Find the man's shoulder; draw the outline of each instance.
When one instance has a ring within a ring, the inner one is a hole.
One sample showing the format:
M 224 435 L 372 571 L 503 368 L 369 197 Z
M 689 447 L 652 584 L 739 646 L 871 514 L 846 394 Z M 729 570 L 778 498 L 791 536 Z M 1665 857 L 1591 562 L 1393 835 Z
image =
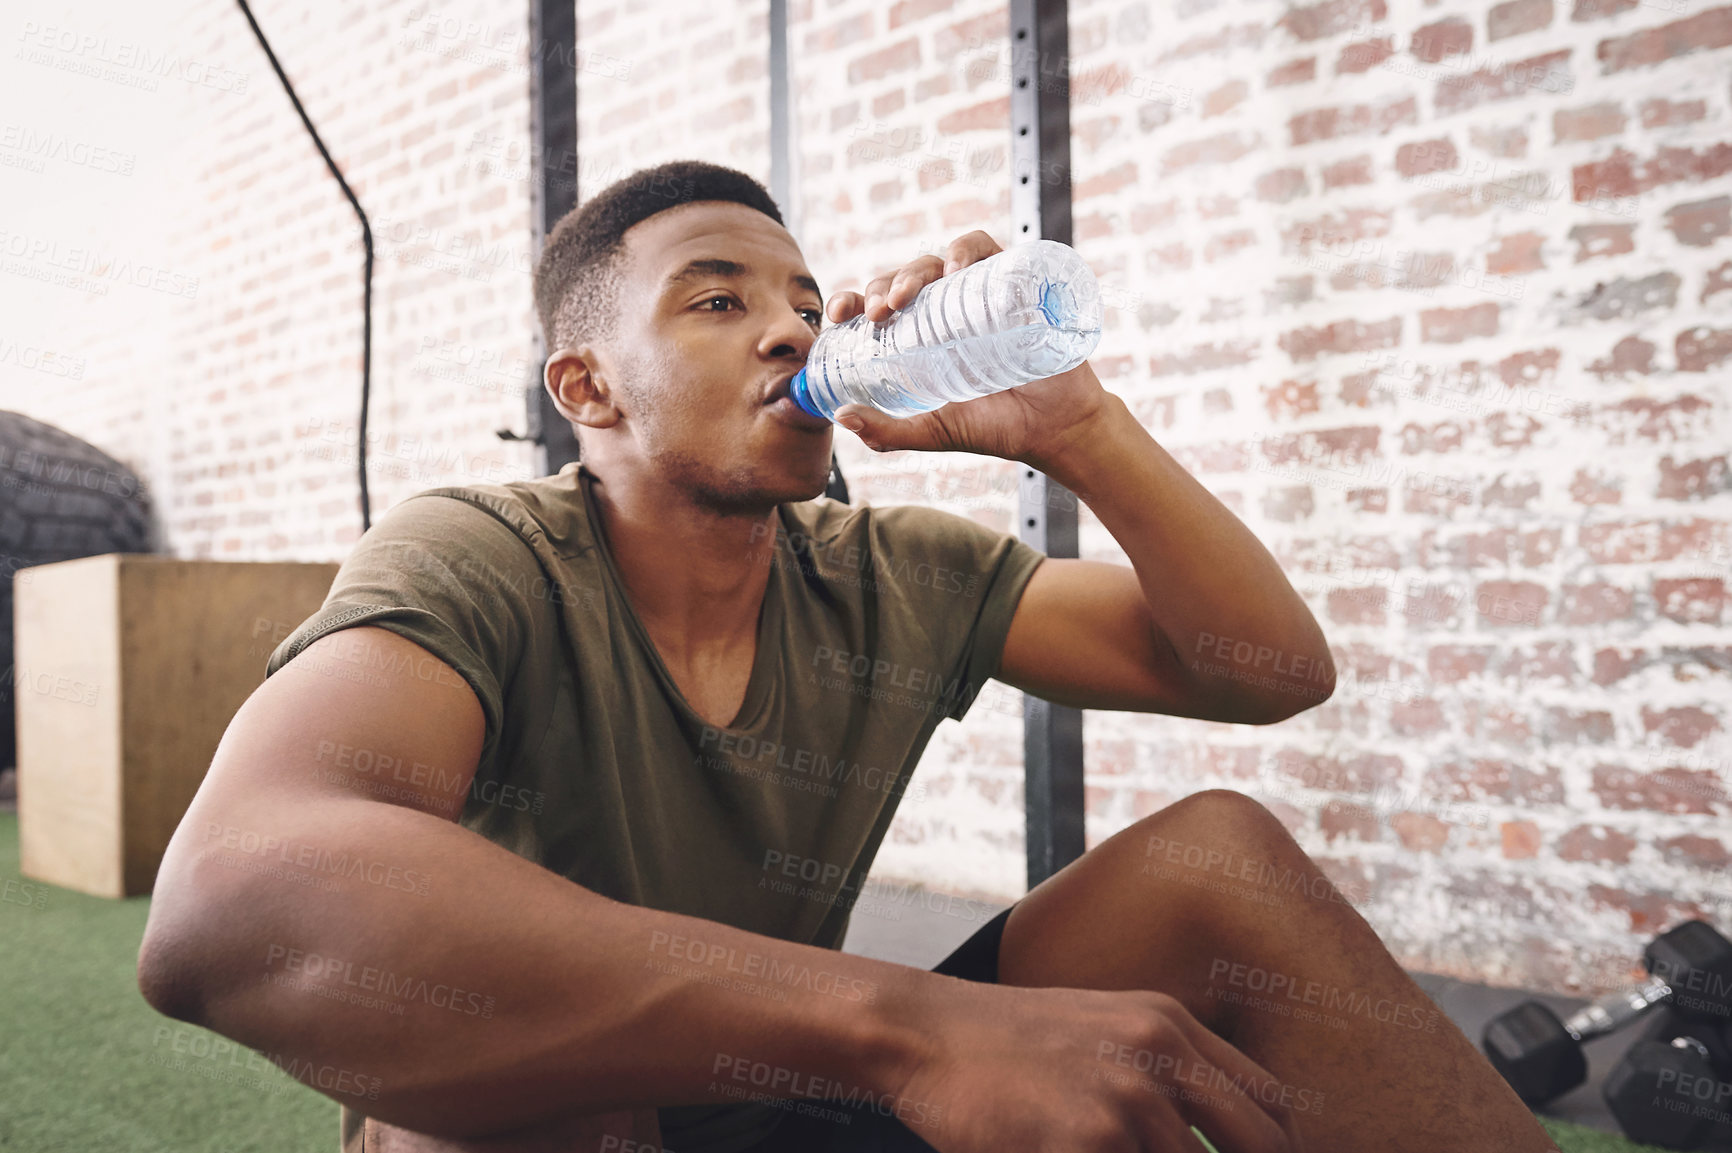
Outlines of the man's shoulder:
M 475 483 L 441 486 L 417 491 L 394 506 L 390 512 L 417 523 L 423 532 L 438 532 L 448 527 L 452 532 L 500 536 L 500 525 L 534 548 L 544 542 L 564 556 L 581 551 L 591 543 L 581 492 L 577 489 L 575 471 L 567 470 L 555 475 L 498 483 Z

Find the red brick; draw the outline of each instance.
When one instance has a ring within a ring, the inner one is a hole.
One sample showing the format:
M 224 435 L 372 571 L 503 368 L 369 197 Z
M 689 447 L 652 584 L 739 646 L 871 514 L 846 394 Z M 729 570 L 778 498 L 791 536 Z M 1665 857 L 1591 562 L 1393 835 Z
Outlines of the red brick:
M 1150 376 L 1187 375 L 1224 368 L 1242 366 L 1257 358 L 1260 343 L 1254 339 L 1197 345 L 1182 352 L 1151 357 L 1149 365 Z
M 860 84 L 870 80 L 880 79 L 893 73 L 917 67 L 922 61 L 918 38 L 909 38 L 860 57 L 849 64 L 848 75 L 850 84 Z
M 1732 855 L 1723 842 L 1710 837 L 1687 833 L 1661 841 L 1657 846 L 1668 863 L 1699 869 L 1720 870 L 1732 863 Z
M 1664 98 L 1657 97 L 1644 101 L 1641 107 L 1641 121 L 1644 128 L 1666 127 L 1695 122 L 1703 119 L 1706 115 L 1706 102 L 1700 99 L 1672 103 Z
M 970 130 L 989 129 L 1006 129 L 1010 115 L 1010 101 L 1007 95 L 966 107 L 939 118 L 937 126 L 938 133 L 946 136 Z
M 1571 18 L 1573 22 L 1584 22 L 1609 18 L 1621 12 L 1637 7 L 1639 0 L 1574 0 Z
M 1671 813 L 1709 813 L 1713 811 L 1709 801 L 1724 798 L 1724 788 L 1713 772 L 1669 768 L 1641 774 L 1620 766 L 1601 764 L 1593 768 L 1593 789 L 1603 807 L 1631 811 L 1653 811 Z
M 1712 199 L 1676 205 L 1666 212 L 1666 226 L 1683 246 L 1706 247 L 1732 231 L 1732 197 L 1721 196 Z
M 1264 81 L 1267 88 L 1272 88 L 1308 82 L 1315 78 L 1316 70 L 1316 57 L 1309 57 L 1290 61 L 1271 70 Z
M 1594 684 L 1602 686 L 1613 684 L 1646 667 L 1648 661 L 1645 653 L 1640 650 L 1625 652 L 1615 649 L 1599 649 L 1594 654 L 1595 669 Z
M 1224 164 L 1237 160 L 1258 147 L 1260 142 L 1256 137 L 1248 138 L 1237 132 L 1228 132 L 1187 142 L 1170 149 L 1162 159 L 1162 173 L 1167 174 L 1194 166 Z
M 889 28 L 893 30 L 911 22 L 949 11 L 953 8 L 954 0 L 902 0 L 891 7 L 889 15 Z
M 1597 257 L 1611 256 L 1634 251 L 1633 237 L 1635 224 L 1581 224 L 1572 227 L 1568 237 L 1578 245 L 1574 262 L 1579 263 Z
M 1193 255 L 1189 246 L 1182 243 L 1174 243 L 1150 249 L 1146 254 L 1145 264 L 1151 274 L 1162 275 L 1170 271 L 1182 271 L 1191 268 L 1193 263 Z
M 1601 624 L 1613 621 L 1629 619 L 1633 612 L 1634 594 L 1629 590 L 1600 582 L 1581 586 L 1566 586 L 1561 589 L 1562 601 L 1559 612 L 1559 623 L 1572 626 Z
M 1244 101 L 1248 93 L 1248 86 L 1243 79 L 1234 79 L 1208 93 L 1204 98 L 1202 104 L 1202 116 L 1206 118 L 1223 114 Z
M 1525 156 L 1527 144 L 1527 135 L 1524 127 L 1516 126 L 1506 127 L 1476 126 L 1469 129 L 1470 142 L 1474 147 L 1491 155 L 1503 158 L 1520 158 Z
M 1670 454 L 1661 459 L 1659 466 L 1660 478 L 1656 488 L 1656 497 L 1660 499 L 1681 500 L 1703 499 L 1732 489 L 1732 472 L 1728 468 L 1728 456 L 1723 454 L 1719 456 L 1676 463 Z
M 1438 116 L 1471 109 L 1484 103 L 1520 98 L 1534 92 L 1558 93 L 1568 91 L 1573 82 L 1568 69 L 1570 50 L 1564 49 L 1525 59 L 1511 64 L 1482 69 L 1464 77 L 1447 76 L 1439 80 L 1435 92 L 1434 105 Z
M 1713 329 L 1704 326 L 1680 332 L 1675 341 L 1675 351 L 1678 370 L 1684 372 L 1706 372 L 1732 357 L 1732 329 Z
M 1184 41 L 1163 53 L 1158 59 L 1162 62 L 1204 56 L 1220 56 L 1242 48 L 1255 49 L 1261 47 L 1266 29 L 1261 23 L 1252 23 L 1244 25 L 1226 26 L 1216 31 Z
M 1398 346 L 1400 338 L 1401 317 L 1392 317 L 1384 320 L 1364 324 L 1356 320 L 1343 320 L 1325 326 L 1298 328 L 1282 335 L 1277 342 L 1295 363 L 1311 361 L 1322 355 L 1369 351 Z
M 1481 495 L 1482 506 L 1507 508 L 1522 510 L 1541 496 L 1542 486 L 1538 480 L 1530 477 L 1519 480 L 1500 475 Z
M 1553 113 L 1554 141 L 1587 141 L 1621 133 L 1626 126 L 1627 116 L 1617 102 L 1603 102 L 1575 109 L 1561 109 Z
M 1277 386 L 1262 388 L 1265 407 L 1271 419 L 1277 421 L 1291 419 L 1319 411 L 1317 382 L 1313 381 L 1284 380 Z
M 1343 48 L 1337 59 L 1335 68 L 1336 74 L 1351 74 L 1367 72 L 1392 56 L 1395 50 L 1392 37 L 1386 37 L 1350 44 Z
M 1543 842 L 1543 837 L 1537 825 L 1529 821 L 1508 821 L 1500 826 L 1502 853 L 1505 858 L 1515 860 L 1535 858 Z
M 1562 860 L 1608 864 L 1627 864 L 1637 843 L 1635 839 L 1617 830 L 1599 826 L 1577 826 L 1558 840 L 1558 855 Z
M 1597 57 L 1603 66 L 1602 74 L 1610 74 L 1633 68 L 1649 66 L 1680 56 L 1732 45 L 1732 5 L 1711 10 L 1668 24 L 1642 30 L 1626 36 L 1604 40 L 1598 46 Z
M 1403 144 L 1396 151 L 1396 169 L 1404 177 L 1410 178 L 1428 173 L 1454 169 L 1459 164 L 1459 157 L 1453 142 L 1447 137 L 1432 140 Z
M 1319 39 L 1352 29 L 1365 21 L 1382 21 L 1387 15 L 1385 0 L 1324 0 L 1320 3 L 1289 9 L 1278 22 L 1276 26 L 1286 30 L 1299 40 L 1308 41 Z
M 1698 301 L 1705 304 L 1709 298 L 1721 292 L 1732 291 L 1732 260 L 1713 269 L 1709 270 L 1704 281 L 1704 286 Z
M 1421 27 L 1415 31 L 1410 42 L 1410 52 L 1415 58 L 1428 63 L 1436 63 L 1449 56 L 1467 53 L 1473 45 L 1473 27 L 1469 22 L 1458 17 L 1452 17 Z
M 1328 843 L 1333 843 L 1336 839 L 1347 837 L 1366 842 L 1376 842 L 1381 840 L 1381 828 L 1375 813 L 1368 807 L 1339 800 L 1330 800 L 1319 812 L 1319 828 Z
M 1095 196 L 1110 195 L 1137 183 L 1137 167 L 1135 161 L 1128 160 L 1114 168 L 1076 184 L 1073 193 L 1073 199 L 1080 200 Z
M 1153 205 L 1143 204 L 1133 206 L 1131 213 L 1131 227 L 1133 232 L 1141 234 L 1162 226 L 1173 223 L 1176 219 L 1179 205 L 1176 198 Z
M 997 46 L 1006 43 L 1008 38 L 1008 8 L 999 7 L 982 15 L 957 22 L 939 30 L 934 37 L 935 56 L 941 61 L 948 61 L 961 52 L 983 46 Z
M 1632 316 L 1655 309 L 1669 309 L 1675 305 L 1680 279 L 1675 272 L 1666 271 L 1639 278 L 1619 277 L 1607 282 L 1600 282 L 1576 306 L 1580 313 L 1598 320 L 1609 320 Z
M 1656 579 L 1653 583 L 1653 593 L 1658 612 L 1663 617 L 1684 624 L 1719 624 L 1724 606 L 1725 594 L 1724 580 L 1717 578 L 1686 578 L 1682 579 Z
M 1388 511 L 1388 488 L 1383 488 L 1348 489 L 1344 494 L 1345 503 L 1353 510 L 1364 513 L 1384 513 Z
M 804 41 L 805 50 L 810 53 L 827 53 L 859 43 L 872 37 L 874 31 L 875 13 L 868 10 L 807 32 Z
M 1588 505 L 1621 503 L 1621 479 L 1605 473 L 1592 473 L 1586 469 L 1578 469 L 1570 488 L 1571 497 L 1578 503 Z
M 1636 336 L 1630 336 L 1618 341 L 1608 357 L 1591 363 L 1588 367 L 1589 372 L 1604 379 L 1608 376 L 1634 374 L 1647 374 L 1653 371 L 1653 357 L 1657 346 Z
M 1247 229 L 1240 229 L 1214 235 L 1205 246 L 1203 254 L 1205 262 L 1212 263 L 1250 248 L 1255 245 L 1257 238 L 1255 233 Z
M 1446 786 L 1447 799 L 1465 802 L 1508 802 L 1526 806 L 1532 805 L 1561 804 L 1565 798 L 1558 770 L 1550 767 L 1532 768 L 1529 764 L 1491 758 L 1480 758 L 1464 763 L 1447 760 L 1434 771 L 1440 784 Z
M 1274 203 L 1285 203 L 1309 192 L 1304 169 L 1293 167 L 1272 170 L 1258 178 L 1255 187 L 1256 195 L 1259 200 Z
M 1328 249 L 1358 240 L 1389 235 L 1392 220 L 1392 213 L 1373 209 L 1349 209 L 1339 214 L 1297 221 L 1282 231 L 1282 249 L 1285 254 L 1307 255 L 1314 244 Z
M 1428 343 L 1458 343 L 1472 338 L 1494 336 L 1498 333 L 1499 305 L 1490 302 L 1458 309 L 1441 308 L 1422 311 L 1420 315 L 1422 340 Z
M 1635 196 L 1665 184 L 1711 180 L 1732 170 L 1732 142 L 1707 146 L 1700 152 L 1687 148 L 1661 148 L 1651 159 L 1638 164 L 1633 154 L 1619 147 L 1607 160 L 1577 166 L 1572 170 L 1573 197 L 1576 203 Z
M 1545 237 L 1537 233 L 1522 233 L 1500 238 L 1499 247 L 1488 254 L 1486 261 L 1487 274 L 1497 276 L 1518 275 L 1544 268 L 1542 250 Z
M 1265 460 L 1272 464 L 1329 462 L 1356 463 L 1376 455 L 1381 432 L 1379 426 L 1358 426 L 1345 428 L 1317 430 L 1266 437 L 1259 444 Z M 1378 539 L 1367 548 L 1376 558 L 1376 563 L 1362 563 L 1359 567 L 1395 567 L 1387 542 Z M 1331 543 L 1332 556 L 1340 556 L 1345 546 L 1339 540 Z M 1363 559 L 1352 556 L 1352 548 L 1347 548 L 1349 560 Z
M 1474 604 L 1480 623 L 1488 628 L 1536 626 L 1548 600 L 1548 595 L 1544 586 L 1533 582 L 1495 580 L 1482 582 L 1476 587 Z
M 1550 25 L 1553 18 L 1553 0 L 1508 0 L 1490 8 L 1487 19 L 1487 40 L 1491 42 L 1540 29 Z
M 1364 135 L 1385 135 L 1397 127 L 1417 123 L 1417 104 L 1412 96 L 1373 105 L 1366 104 L 1319 108 L 1292 117 L 1288 124 L 1292 145 L 1299 146 L 1322 140 Z
M 1441 704 L 1433 698 L 1421 698 L 1410 701 L 1398 701 L 1391 704 L 1390 723 L 1392 731 L 1401 736 L 1421 736 L 1441 731 L 1445 728 L 1445 720 Z
M 1372 171 L 1372 158 L 1367 154 L 1332 163 L 1323 168 L 1321 172 L 1325 191 L 1339 187 L 1372 183 L 1374 179 Z
M 1645 705 L 1641 708 L 1641 718 L 1645 732 L 1657 735 L 1663 743 L 1682 748 L 1692 748 L 1711 734 L 1720 730 L 1720 723 L 1715 716 L 1696 706 L 1684 706 L 1654 711 Z
M 1410 812 L 1402 812 L 1391 815 L 1390 826 L 1397 834 L 1406 850 L 1420 852 L 1439 852 L 1449 840 L 1450 826 L 1440 819 L 1429 814 Z
M 1717 522 L 1699 519 L 1681 522 L 1650 520 L 1624 521 L 1583 525 L 1578 532 L 1579 543 L 1592 562 L 1604 564 L 1627 564 L 1674 560 L 1687 555 L 1700 556 L 1714 543 Z

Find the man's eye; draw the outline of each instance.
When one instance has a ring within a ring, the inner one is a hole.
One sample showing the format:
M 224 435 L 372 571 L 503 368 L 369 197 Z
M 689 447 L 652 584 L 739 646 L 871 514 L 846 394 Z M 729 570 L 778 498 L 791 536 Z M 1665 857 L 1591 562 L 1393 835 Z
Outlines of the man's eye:
M 724 301 L 731 305 L 735 302 L 730 297 L 723 295 L 718 295 L 706 299 L 703 303 L 707 305 L 718 300 Z M 717 311 L 712 308 L 711 311 Z
M 802 311 L 811 318 L 811 322 L 814 326 L 821 325 L 823 317 L 822 311 L 818 309 L 807 309 Z

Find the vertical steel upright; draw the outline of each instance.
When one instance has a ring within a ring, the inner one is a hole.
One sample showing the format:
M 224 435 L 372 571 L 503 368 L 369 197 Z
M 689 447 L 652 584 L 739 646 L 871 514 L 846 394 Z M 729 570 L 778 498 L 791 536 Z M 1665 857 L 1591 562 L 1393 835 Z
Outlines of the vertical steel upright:
M 1009 33 L 1013 243 L 1042 238 L 1072 244 L 1070 153 L 1070 115 L 1067 0 L 1010 0 Z M 1084 848 L 1084 802 L 1081 710 L 1024 695 L 1024 723 L 1027 884 L 1031 888 L 1083 854 Z M 1052 557 L 1077 557 L 1077 499 L 1064 485 L 1026 466 L 1020 479 L 1019 537 Z
M 538 259 L 547 234 L 562 216 L 576 206 L 578 175 L 577 153 L 576 0 L 529 0 L 532 216 L 534 224 L 532 262 Z M 527 439 L 535 443 L 536 460 L 532 466 L 536 475 L 550 475 L 578 457 L 578 442 L 569 422 L 560 416 L 542 382 L 542 370 L 548 351 L 537 326 L 533 341 L 530 379 L 526 381 Z

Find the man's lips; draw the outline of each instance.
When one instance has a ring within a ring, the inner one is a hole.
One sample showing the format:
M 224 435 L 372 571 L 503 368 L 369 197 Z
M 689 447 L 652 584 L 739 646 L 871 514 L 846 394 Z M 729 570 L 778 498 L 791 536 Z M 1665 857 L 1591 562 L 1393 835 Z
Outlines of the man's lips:
M 783 398 L 791 397 L 791 382 L 798 370 L 774 383 L 767 394 L 763 403 L 767 405 Z

